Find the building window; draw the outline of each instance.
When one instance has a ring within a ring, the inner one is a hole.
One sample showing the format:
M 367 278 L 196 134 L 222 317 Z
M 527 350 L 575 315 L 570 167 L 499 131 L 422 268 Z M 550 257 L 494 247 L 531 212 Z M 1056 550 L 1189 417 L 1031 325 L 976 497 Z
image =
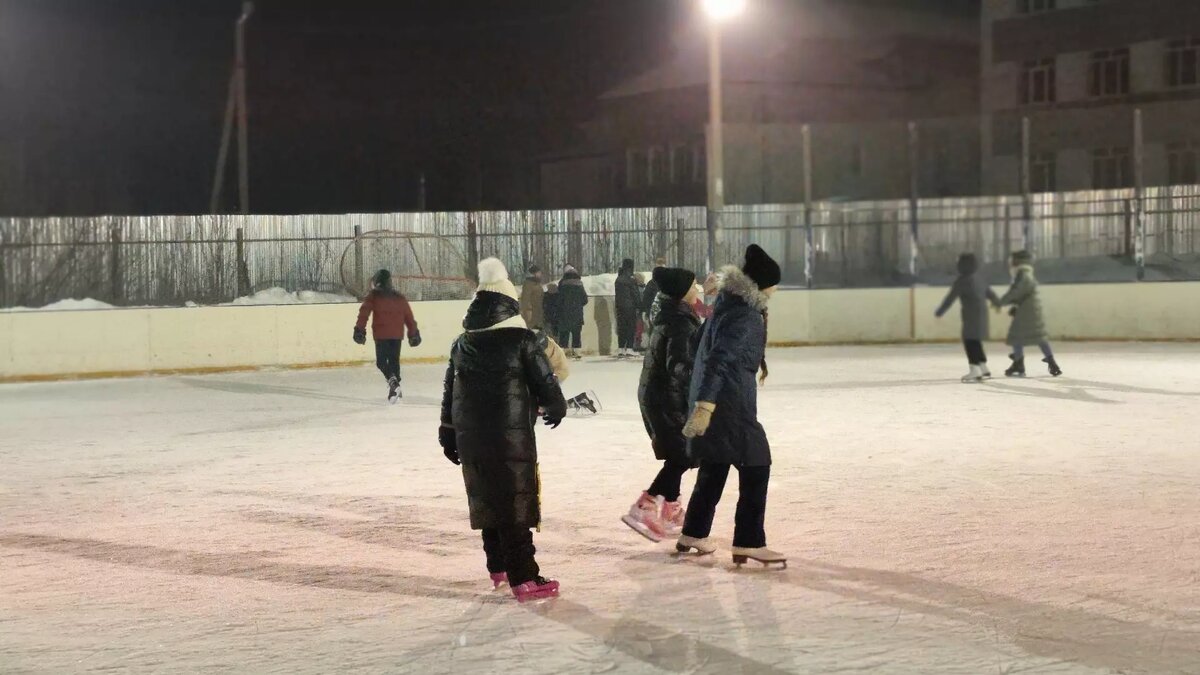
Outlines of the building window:
M 664 148 L 660 147 L 651 147 L 648 152 L 648 179 L 647 184 L 651 186 L 659 185 L 663 185 L 669 182 L 670 176 L 670 158 Z
M 1055 10 L 1056 8 L 1056 0 L 1017 0 L 1018 12 L 1024 14 L 1029 14 Z
M 1093 189 L 1101 190 L 1125 188 L 1132 186 L 1132 167 L 1131 154 L 1129 148 L 1105 148 L 1092 151 L 1092 177 Z
M 1200 142 L 1191 142 L 1189 143 L 1173 143 L 1167 145 L 1168 167 L 1168 182 L 1172 185 L 1191 185 L 1200 184 Z
M 1057 192 L 1057 167 L 1056 154 L 1052 152 L 1035 154 L 1030 157 L 1030 190 L 1035 193 Z
M 648 160 L 646 152 L 640 149 L 631 149 L 627 151 L 626 180 L 627 187 L 631 189 L 638 189 L 643 188 L 649 185 L 648 166 Z
M 1022 64 L 1022 69 L 1019 79 L 1018 101 L 1023 105 L 1056 102 L 1056 71 L 1055 62 L 1053 58 L 1034 61 L 1027 61 Z
M 1192 38 L 1169 41 L 1167 46 L 1166 61 L 1166 79 L 1168 87 L 1188 87 L 1200 84 L 1200 38 Z
M 1130 89 L 1130 53 L 1128 48 L 1117 49 L 1093 52 L 1090 59 L 1088 82 L 1088 95 L 1094 98 L 1127 95 Z
M 693 150 L 690 146 L 682 145 L 677 145 L 672 148 L 671 161 L 671 182 L 678 185 L 692 182 L 693 178 Z
M 692 177 L 693 183 L 700 184 L 705 184 L 707 181 L 707 146 L 703 143 L 693 146 L 693 172 Z

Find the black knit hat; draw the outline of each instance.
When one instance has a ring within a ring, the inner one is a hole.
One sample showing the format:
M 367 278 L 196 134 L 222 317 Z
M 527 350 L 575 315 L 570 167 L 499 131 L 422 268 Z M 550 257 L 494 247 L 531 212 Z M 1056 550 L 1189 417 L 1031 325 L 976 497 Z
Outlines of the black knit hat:
M 694 285 L 695 281 L 695 274 L 688 270 L 676 268 L 658 267 L 653 272 L 653 279 L 658 286 L 659 291 L 674 299 L 679 300 L 684 298 Z
M 535 264 L 531 264 L 528 269 L 528 275 L 535 275 L 541 272 L 541 270 L 539 266 Z
M 389 286 L 391 282 L 391 274 L 389 270 L 385 269 L 380 269 L 373 275 L 372 280 L 375 284 L 381 287 Z
M 622 261 L 620 268 L 620 272 L 631 272 L 634 270 L 635 264 L 632 259 L 627 258 Z
M 754 281 L 760 290 L 776 286 L 780 283 L 782 276 L 780 267 L 759 245 L 751 244 L 745 251 L 745 262 L 742 268 L 743 272 Z

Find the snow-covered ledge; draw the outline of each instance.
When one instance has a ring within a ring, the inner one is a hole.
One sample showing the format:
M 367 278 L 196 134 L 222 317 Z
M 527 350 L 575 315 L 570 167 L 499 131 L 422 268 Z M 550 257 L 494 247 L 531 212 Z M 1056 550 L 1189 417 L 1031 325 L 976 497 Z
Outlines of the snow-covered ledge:
M 196 373 L 271 367 L 287 368 L 363 364 L 373 361 L 373 350 L 350 340 L 358 305 L 352 303 L 261 306 L 107 309 L 76 311 L 0 312 L 0 381 L 139 375 L 151 373 Z M 956 312 L 939 321 L 932 316 L 945 288 L 782 291 L 771 302 L 770 338 L 773 344 L 786 345 L 957 340 L 959 328 Z M 1048 328 L 1057 339 L 1114 340 L 1200 340 L 1200 282 L 1168 283 L 1067 285 L 1041 287 Z M 445 360 L 468 303 L 463 301 L 413 303 L 424 340 L 421 347 L 403 351 L 406 361 Z M 602 353 L 613 344 L 612 298 L 593 297 L 583 338 L 585 352 Z M 1002 339 L 1008 322 L 1007 315 L 993 315 L 992 337 Z

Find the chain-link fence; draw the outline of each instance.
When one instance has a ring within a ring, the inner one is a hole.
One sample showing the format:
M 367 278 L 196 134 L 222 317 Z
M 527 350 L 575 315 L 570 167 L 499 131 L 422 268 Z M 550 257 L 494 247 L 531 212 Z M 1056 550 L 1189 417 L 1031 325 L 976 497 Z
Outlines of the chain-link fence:
M 187 302 L 220 303 L 270 287 L 347 293 L 360 289 L 376 260 L 353 267 L 356 278 L 348 284 L 345 271 L 372 232 L 390 231 L 414 238 L 437 238 L 462 255 L 421 257 L 425 247 L 409 246 L 413 254 L 392 262 L 396 275 L 453 278 L 469 277 L 477 259 L 496 255 L 508 265 L 516 282 L 529 264 L 538 264 L 552 278 L 569 262 L 586 275 L 615 271 L 623 258 L 633 258 L 639 269 L 649 269 L 660 255 L 672 264 L 702 271 L 707 257 L 706 210 L 698 207 L 671 208 L 308 216 L 193 216 L 0 219 L 0 306 L 42 306 L 62 299 L 89 297 L 120 305 L 180 305 Z M 782 263 L 786 285 L 819 288 L 894 286 L 947 283 L 951 278 L 959 252 L 976 252 L 997 284 L 1005 279 L 1007 256 L 1026 246 L 1036 253 L 1040 278 L 1048 282 L 1125 282 L 1143 278 L 1150 281 L 1200 279 L 1200 186 L 1147 189 L 1140 208 L 1132 190 L 1035 195 L 1028 204 L 1018 196 L 920 200 L 914 219 L 909 201 L 895 201 L 728 207 L 722 214 L 715 261 L 737 262 L 746 244 L 758 243 Z M 1137 265 L 1140 240 L 1144 261 Z

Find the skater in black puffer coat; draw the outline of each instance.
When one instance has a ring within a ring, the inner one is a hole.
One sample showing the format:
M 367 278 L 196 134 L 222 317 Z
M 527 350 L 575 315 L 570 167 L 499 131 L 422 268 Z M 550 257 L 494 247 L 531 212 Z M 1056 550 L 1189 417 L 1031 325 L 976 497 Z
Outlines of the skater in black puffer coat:
M 634 356 L 635 350 L 635 337 L 637 330 L 637 324 L 641 302 L 641 293 L 634 275 L 634 261 L 630 259 L 624 259 L 615 282 L 615 304 L 616 326 L 618 342 L 618 357 Z
M 657 459 L 663 461 L 663 466 L 652 484 L 640 497 L 622 519 L 630 527 L 654 541 L 681 534 L 684 512 L 679 500 L 682 475 L 693 466 L 687 455 L 687 442 L 682 433 L 689 411 L 688 399 L 695 354 L 694 337 L 701 323 L 692 308 L 692 301 L 696 298 L 695 276 L 691 271 L 661 267 L 654 271 L 654 282 L 661 292 L 654 304 L 653 331 L 644 359 L 638 393 L 642 417 Z
M 489 572 L 497 585 L 506 579 L 520 600 L 524 594 L 557 592 L 557 583 L 540 578 L 530 529 L 540 523 L 538 460 L 534 428 L 541 408 L 546 424 L 556 428 L 566 414 L 566 402 L 537 335 L 526 328 L 511 281 L 497 279 L 504 266 L 492 258 L 480 264 L 480 288 L 463 322 L 465 333 L 454 342 L 444 384 L 439 440 L 448 459 L 461 466 L 468 498 L 471 527 L 482 531 Z
M 771 457 L 767 436 L 757 417 L 757 387 L 767 376 L 765 356 L 767 304 L 781 279 L 781 268 L 758 245 L 749 246 L 742 270 L 732 266 L 721 269 L 720 290 L 713 316 L 706 324 L 697 350 L 689 397 L 693 409 L 683 434 L 690 439 L 689 456 L 700 468 L 677 549 L 710 552 L 715 548 L 708 540 L 715 511 L 731 467 L 739 471 L 739 498 L 735 518 L 733 557 L 739 563 L 751 558 L 763 562 L 785 562 L 783 556 L 767 549 L 764 525 Z M 754 377 L 761 370 L 762 376 L 757 384 Z
M 584 324 L 584 307 L 590 302 L 579 273 L 573 266 L 567 265 L 558 286 L 558 296 L 555 304 L 556 326 L 559 333 L 558 342 L 567 352 L 568 356 L 578 359 L 578 352 L 582 347 L 582 331 Z

